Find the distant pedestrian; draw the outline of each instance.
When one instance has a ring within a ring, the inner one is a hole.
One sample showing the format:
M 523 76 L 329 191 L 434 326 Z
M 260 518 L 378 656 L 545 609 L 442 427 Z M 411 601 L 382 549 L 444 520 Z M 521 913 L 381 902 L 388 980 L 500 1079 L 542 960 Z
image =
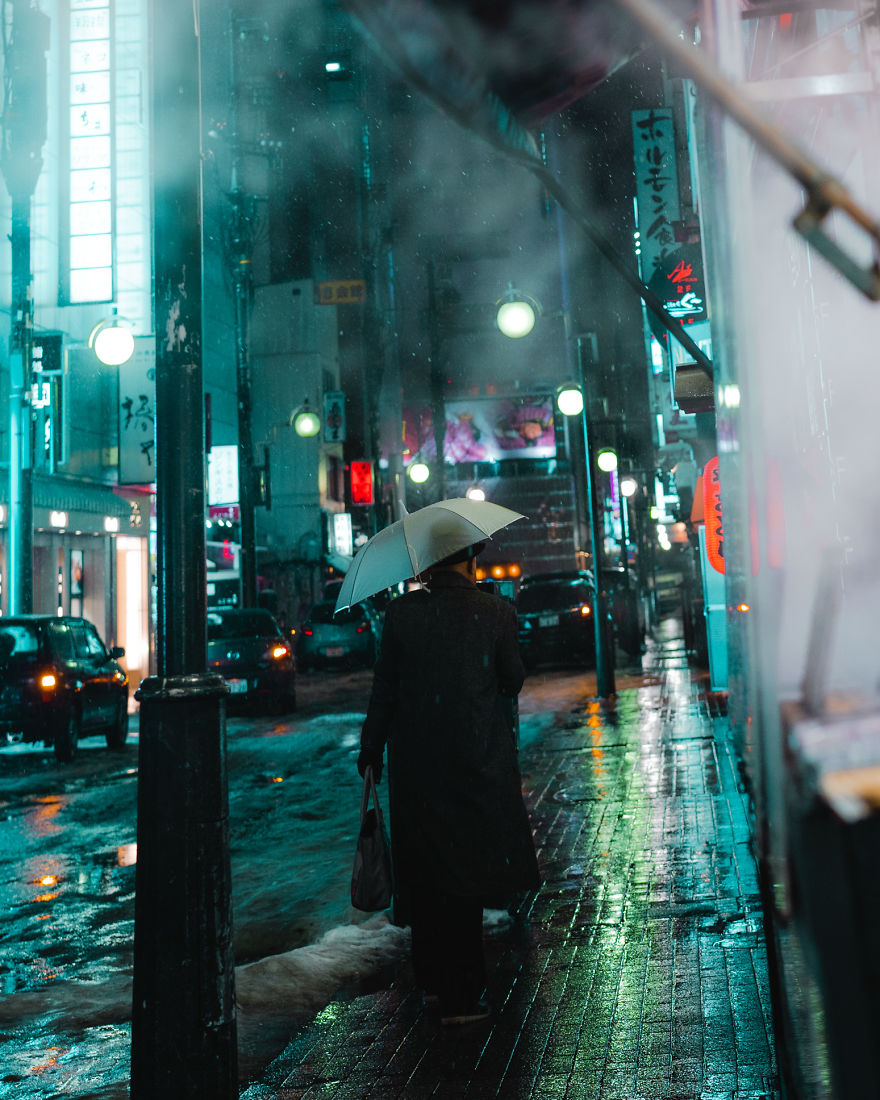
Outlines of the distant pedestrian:
M 429 1000 L 438 1000 L 443 1024 L 463 1023 L 486 1018 L 491 1013 L 485 999 L 486 971 L 482 935 L 483 901 L 537 888 L 540 882 L 531 830 L 523 801 L 509 702 L 521 689 L 525 674 L 517 643 L 514 607 L 476 586 L 476 556 L 483 547 L 478 543 L 431 566 L 426 589 L 409 593 L 389 603 L 367 716 L 362 729 L 359 773 L 371 764 L 377 776 L 381 774 L 383 747 L 388 743 L 391 839 L 396 885 L 411 926 L 414 975 Z

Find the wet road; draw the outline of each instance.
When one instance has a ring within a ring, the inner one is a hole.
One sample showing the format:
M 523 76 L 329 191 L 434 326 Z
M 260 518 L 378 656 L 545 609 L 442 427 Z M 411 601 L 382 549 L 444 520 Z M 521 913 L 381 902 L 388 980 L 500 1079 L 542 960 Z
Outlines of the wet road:
M 127 1020 L 131 972 L 136 848 L 137 723 L 133 722 L 130 743 L 121 751 L 107 750 L 102 738 L 84 739 L 75 763 L 63 766 L 39 746 L 13 746 L 0 750 L 0 1036 L 5 1041 L 0 1096 L 56 1096 L 64 1080 L 64 1096 L 116 1097 L 127 1074 Z M 348 811 L 357 806 L 360 786 L 354 768 L 360 723 L 368 699 L 371 673 L 313 673 L 299 678 L 299 712 L 286 718 L 231 716 L 228 721 L 231 845 L 236 961 L 240 964 L 311 943 L 330 928 L 349 923 L 356 916 L 346 902 L 356 811 L 340 813 L 340 799 Z M 595 692 L 594 678 L 582 672 L 550 669 L 531 675 L 521 698 L 521 715 L 564 714 Z M 83 1074 L 82 1065 L 99 1052 L 92 1077 Z M 262 1055 L 258 1049 L 245 1063 L 250 1070 Z M 47 1090 L 33 1088 L 43 1078 Z

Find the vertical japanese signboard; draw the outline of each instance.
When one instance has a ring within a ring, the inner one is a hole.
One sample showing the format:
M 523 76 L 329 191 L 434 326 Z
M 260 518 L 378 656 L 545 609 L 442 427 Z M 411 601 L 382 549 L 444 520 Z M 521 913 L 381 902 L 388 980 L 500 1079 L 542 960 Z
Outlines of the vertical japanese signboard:
M 324 423 L 324 442 L 346 442 L 345 397 L 344 392 L 338 391 L 324 392 L 323 399 Z
M 657 108 L 632 112 L 632 119 L 636 181 L 636 196 L 638 209 L 643 279 L 648 282 L 656 270 L 676 248 L 674 223 L 680 220 L 679 191 L 675 155 L 675 143 L 673 113 L 671 108 Z
M 119 485 L 143 485 L 155 482 L 155 345 L 153 337 L 136 337 L 134 351 L 129 361 L 118 368 L 119 464 Z
M 723 522 L 719 465 L 719 459 L 716 455 L 705 464 L 702 474 L 703 504 L 704 512 L 706 551 L 709 564 L 719 573 L 725 573 Z
M 350 476 L 351 500 L 353 505 L 374 505 L 374 497 L 372 463 L 368 461 L 363 460 L 350 462 Z

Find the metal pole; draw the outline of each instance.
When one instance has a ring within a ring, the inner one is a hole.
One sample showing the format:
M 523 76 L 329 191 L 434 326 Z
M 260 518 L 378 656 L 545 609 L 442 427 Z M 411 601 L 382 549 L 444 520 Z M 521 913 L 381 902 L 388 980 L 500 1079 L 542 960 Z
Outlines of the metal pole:
M 13 321 L 10 341 L 11 377 L 10 408 L 9 523 L 9 614 L 30 614 L 33 610 L 33 502 L 34 422 L 31 399 L 34 307 L 30 249 L 30 213 L 31 195 L 13 195 L 11 240 L 13 296 Z
M 428 289 L 428 311 L 431 407 L 436 454 L 436 489 L 433 499 L 441 500 L 445 498 L 445 473 L 444 452 L 445 430 L 445 412 L 443 359 L 444 355 L 443 334 L 439 313 L 434 262 L 428 260 L 427 267 Z
M 250 323 L 252 283 L 250 221 L 253 215 L 252 198 L 244 193 L 241 186 L 241 152 L 239 128 L 239 98 L 237 52 L 239 15 L 230 12 L 230 61 L 232 170 L 231 191 L 232 213 L 231 256 L 235 311 L 235 354 L 237 398 L 240 551 L 241 607 L 254 607 L 257 603 L 256 538 L 254 502 L 256 483 L 253 453 L 251 394 Z
M 31 6 L 29 0 L 14 0 L 10 35 L 5 60 L 6 91 L 0 164 L 11 200 L 12 320 L 9 343 L 10 363 L 9 427 L 10 431 L 9 478 L 9 611 L 14 614 L 33 611 L 33 506 L 34 412 L 31 404 L 34 307 L 31 265 L 30 205 L 42 167 L 42 149 L 47 137 L 47 90 L 46 55 L 49 45 L 50 23 L 48 16 Z
M 589 396 L 584 358 L 584 342 L 590 346 L 590 366 L 595 366 L 594 335 L 577 336 L 577 356 L 580 387 L 583 399 L 582 419 L 584 442 L 585 468 L 585 487 L 593 556 L 594 600 L 594 618 L 597 694 L 601 698 L 607 698 L 615 694 L 614 656 L 608 624 L 608 601 L 600 577 L 603 555 L 603 533 L 600 525 L 592 473 L 592 451 L 589 429 Z
M 153 100 L 152 118 L 156 345 L 156 447 L 158 602 L 158 675 L 143 681 L 137 695 L 141 702 L 139 759 L 131 1082 L 132 1100 L 180 1096 L 192 1100 L 233 1100 L 238 1094 L 228 826 L 224 688 L 222 678 L 206 675 L 205 441 L 202 372 L 201 165 L 199 9 L 173 0 L 154 0 L 149 9 Z

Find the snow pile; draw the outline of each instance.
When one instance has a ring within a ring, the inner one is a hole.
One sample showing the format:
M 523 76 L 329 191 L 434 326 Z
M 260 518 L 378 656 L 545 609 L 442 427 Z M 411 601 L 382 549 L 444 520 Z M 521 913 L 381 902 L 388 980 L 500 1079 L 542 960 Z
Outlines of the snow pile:
M 347 925 L 334 928 L 311 945 L 268 957 L 236 968 L 236 997 L 240 1012 L 257 1014 L 282 1013 L 286 1015 L 311 1015 L 325 1006 L 339 988 L 356 982 L 385 966 L 400 963 L 408 954 L 411 932 L 391 924 L 384 915 L 376 915 L 360 925 Z

